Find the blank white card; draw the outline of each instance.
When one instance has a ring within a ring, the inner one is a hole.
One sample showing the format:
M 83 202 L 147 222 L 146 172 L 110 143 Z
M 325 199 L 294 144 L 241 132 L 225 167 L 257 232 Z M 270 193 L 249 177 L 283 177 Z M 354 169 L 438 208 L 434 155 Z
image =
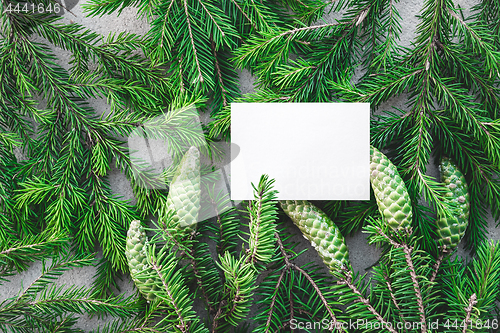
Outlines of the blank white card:
M 232 150 L 230 178 L 231 200 L 250 200 L 254 198 L 251 182 L 257 187 L 261 174 L 266 174 L 275 180 L 274 189 L 279 191 L 278 200 L 369 200 L 370 190 L 369 176 L 370 110 L 369 103 L 231 103 L 231 130 Z

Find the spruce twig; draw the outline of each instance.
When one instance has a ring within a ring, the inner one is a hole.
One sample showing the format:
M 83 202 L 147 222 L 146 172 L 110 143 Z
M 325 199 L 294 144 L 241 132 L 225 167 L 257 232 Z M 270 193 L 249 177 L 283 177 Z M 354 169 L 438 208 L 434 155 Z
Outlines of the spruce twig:
M 393 303 L 398 310 L 399 312 L 399 314 L 403 320 L 403 321 L 405 324 L 406 325 L 407 322 L 402 313 L 401 307 L 399 306 L 398 302 L 395 297 L 391 282 L 388 276 L 384 274 L 385 280 L 386 278 L 386 283 L 389 290 L 390 291 L 391 299 Z M 405 332 L 406 330 L 407 332 L 406 328 L 405 326 Z
M 420 316 L 421 328 L 421 332 L 423 333 L 427 332 L 427 325 L 424 306 L 422 295 L 415 270 L 412 258 L 413 247 L 409 246 L 405 243 L 400 244 L 396 242 L 382 231 L 378 226 L 376 229 L 378 233 L 388 241 L 393 247 L 398 248 L 402 248 L 405 255 L 406 262 L 410 271 L 410 276 L 412 280 L 413 286 L 417 299 L 417 303 L 419 308 Z M 412 232 L 407 230 L 408 236 Z
M 272 298 L 270 307 L 269 308 L 269 313 L 268 318 L 266 324 L 266 331 L 264 332 L 268 333 L 269 331 L 271 320 L 271 318 L 273 313 L 274 307 L 276 301 L 277 293 L 275 293 Z M 279 277 L 275 287 L 276 292 L 279 288 L 281 284 L 281 282 L 284 276 L 287 272 L 287 270 L 285 269 L 283 269 Z M 292 317 L 292 312 L 291 315 Z
M 277 240 L 280 251 L 285 262 L 285 269 L 292 269 L 296 270 L 304 276 L 309 282 L 321 300 L 327 311 L 332 320 L 332 323 L 329 328 L 332 332 L 335 328 L 338 332 L 345 331 L 338 321 L 321 291 L 318 287 L 316 283 L 307 272 L 300 267 L 290 261 L 282 242 L 282 241 L 278 233 L 274 233 Z
M 397 331 L 383 318 L 381 314 L 377 312 L 375 308 L 371 305 L 370 301 L 364 297 L 360 291 L 352 282 L 352 275 L 350 270 L 345 267 L 341 268 L 343 277 L 338 280 L 337 283 L 339 285 L 346 285 L 357 297 L 360 302 L 365 305 L 368 309 L 377 319 L 381 323 L 385 325 L 383 326 L 392 333 L 397 333 Z

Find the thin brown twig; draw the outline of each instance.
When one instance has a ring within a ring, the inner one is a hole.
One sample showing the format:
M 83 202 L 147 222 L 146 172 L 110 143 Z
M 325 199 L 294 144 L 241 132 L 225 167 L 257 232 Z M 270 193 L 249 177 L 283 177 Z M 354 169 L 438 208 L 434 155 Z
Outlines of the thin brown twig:
M 196 280 L 197 283 L 200 288 L 203 295 L 206 303 L 209 309 L 209 313 L 211 314 L 215 313 L 215 310 L 210 302 L 206 291 L 200 276 L 196 261 L 194 259 L 194 250 L 195 249 L 191 250 L 191 257 L 190 259 L 193 270 Z
M 64 267 L 64 265 L 68 265 L 69 263 L 74 264 L 80 262 L 84 262 L 89 259 L 87 258 L 83 258 L 81 259 L 73 260 L 69 261 L 61 262 L 43 272 L 30 284 L 29 284 L 27 288 L 25 288 L 23 292 L 18 296 L 17 301 L 21 298 L 26 294 L 28 290 L 45 276 L 48 272 L 53 271 L 59 268 L 60 267 Z M 0 276 L 1 274 L 3 272 L 0 272 Z M 94 255 L 96 254 L 95 252 Z
M 151 264 L 151 267 L 155 270 L 158 275 L 158 276 L 162 282 L 164 289 L 167 293 L 170 299 L 169 300 L 172 306 L 173 306 L 177 316 L 179 319 L 180 323 L 181 324 L 176 327 L 179 328 L 183 333 L 189 331 L 189 327 L 188 323 L 185 323 L 181 313 L 181 311 L 175 301 L 170 289 L 166 283 L 162 273 L 161 272 L 161 266 L 157 266 L 157 264 L 154 260 Z
M 436 278 L 441 264 L 443 260 L 445 255 L 449 252 L 445 245 L 443 245 L 443 246 L 436 262 L 433 267 L 433 273 L 431 277 L 430 282 L 434 282 Z
M 297 2 L 307 8 L 312 8 L 301 1 L 300 0 L 296 0 Z
M 40 243 L 25 245 L 27 246 L 22 246 L 11 248 L 8 249 L 0 252 L 0 255 L 9 255 L 10 253 L 20 249 L 27 249 L 42 245 L 47 244 L 45 243 L 49 244 L 51 242 L 45 241 Z M 39 252 L 36 254 L 42 254 L 46 252 L 44 251 L 43 252 Z
M 329 52 L 335 49 L 344 39 L 349 33 L 350 30 L 347 28 L 352 28 L 362 23 L 366 16 L 372 5 L 370 4 L 360 10 L 359 14 L 355 16 L 351 22 L 345 24 L 343 23 L 341 24 L 345 25 L 345 30 L 339 38 L 330 49 Z M 314 72 L 308 75 L 308 80 L 306 81 L 295 91 L 293 96 L 297 96 L 297 95 L 306 85 L 310 80 L 319 70 L 325 63 L 324 60 L 320 65 L 315 67 Z M 295 32 L 294 30 L 300 31 L 301 30 L 306 30 L 306 28 L 314 28 L 312 27 L 306 27 L 304 28 L 297 28 L 281 34 L 278 37 L 282 35 L 290 33 L 294 34 Z M 340 23 L 336 23 L 334 24 L 328 24 L 324 26 L 333 25 L 340 25 Z M 319 25 L 315 27 L 320 27 Z
M 337 284 L 342 285 L 346 285 L 357 295 L 360 302 L 367 306 L 368 310 L 372 313 L 383 326 L 381 326 L 388 330 L 392 333 L 398 333 L 394 329 L 391 324 L 386 321 L 376 310 L 371 304 L 368 299 L 365 298 L 359 290 L 352 282 L 352 276 L 350 270 L 344 267 L 342 267 L 344 277 L 337 282 Z
M 396 81 L 386 85 L 377 90 L 373 93 L 366 95 L 361 95 L 365 97 L 359 100 L 361 102 L 365 102 L 370 100 L 368 99 L 377 93 L 386 90 L 392 86 L 394 86 L 398 83 L 401 82 L 410 77 L 415 76 L 419 74 L 425 70 L 422 69 L 418 69 L 408 74 L 397 79 Z M 386 75 L 385 73 L 381 73 L 380 75 Z M 359 92 L 358 95 L 360 95 Z
M 311 45 L 311 43 L 306 41 L 298 40 L 296 40 L 296 42 L 304 45 Z
M 383 236 L 390 244 L 396 248 L 398 248 L 402 247 L 402 245 L 396 242 L 386 234 L 379 228 L 377 227 L 376 229 L 379 235 Z
M 281 326 L 278 327 L 278 331 L 282 331 L 281 330 L 286 328 L 286 327 L 290 325 L 290 321 L 286 321 L 284 322 L 283 322 Z
M 397 301 L 392 288 L 391 282 L 388 276 L 384 273 L 384 277 L 386 281 L 387 286 L 390 292 L 391 298 L 393 303 L 396 307 L 398 309 L 400 316 L 405 324 L 408 322 L 404 319 L 402 312 L 402 311 Z M 405 332 L 406 330 L 406 324 L 405 326 Z
M 212 328 L 212 333 L 216 333 L 218 325 L 218 321 L 220 317 L 222 314 L 222 307 L 226 305 L 226 300 L 222 300 L 219 304 L 219 306 L 216 314 L 213 321 Z
M 222 37 L 225 37 L 225 33 L 224 32 L 212 15 L 209 10 L 208 10 L 203 2 L 203 1 L 198 0 L 198 1 L 210 18 L 213 22 L 214 24 L 220 32 Z
M 257 27 L 256 25 L 247 14 L 239 5 L 236 0 L 231 0 L 233 3 L 238 9 L 242 14 L 250 23 L 257 31 Z
M 421 329 L 422 333 L 427 333 L 427 327 L 422 295 L 420 289 L 418 282 L 416 273 L 411 256 L 413 248 L 408 246 L 407 244 L 403 244 L 403 249 L 407 263 L 410 269 L 410 276 L 413 282 L 414 289 L 417 297 L 417 301 L 419 308 L 421 323 L 422 324 Z
M 210 195 L 210 202 L 215 212 L 215 216 L 217 220 L 217 224 L 219 228 L 219 239 L 216 249 L 217 247 L 217 252 L 220 253 L 224 252 L 224 249 L 222 244 L 223 242 L 223 237 L 224 231 L 222 227 L 222 221 L 221 216 L 217 202 Z
M 417 302 L 420 314 L 421 330 L 422 333 L 427 333 L 427 326 L 425 312 L 422 295 L 418 281 L 414 265 L 411 256 L 413 249 L 414 248 L 404 243 L 402 244 L 396 242 L 388 236 L 379 228 L 377 228 L 377 232 L 382 236 L 388 240 L 388 242 L 396 248 L 402 248 L 404 253 L 407 264 L 410 270 L 410 275 L 413 285 L 417 299 Z
M 286 269 L 283 269 L 275 287 L 275 289 L 276 293 L 273 296 L 271 302 L 270 308 L 268 314 L 268 318 L 266 322 L 266 329 L 265 333 L 269 332 L 269 330 L 272 314 L 274 310 L 274 307 L 277 295 L 278 294 L 277 291 L 286 272 Z
M 311 284 L 317 293 L 327 310 L 329 314 L 332 319 L 331 325 L 330 325 L 329 329 L 332 330 L 335 328 L 339 331 L 346 331 L 342 328 L 341 330 L 341 323 L 338 322 L 333 312 L 329 306 L 321 291 L 314 281 L 303 269 L 296 265 L 292 263 L 290 263 L 290 267 L 300 272 Z
M 292 298 L 290 294 L 289 300 L 290 314 L 290 321 L 291 323 L 294 318 L 294 307 L 293 296 Z M 291 332 L 294 333 L 295 330 L 291 328 Z M 291 293 L 292 293 L 291 289 L 290 292 Z
M 229 316 L 235 311 L 237 306 L 237 302 L 243 300 L 241 296 L 240 297 L 241 291 L 239 285 L 236 290 L 235 297 L 234 295 L 233 301 L 233 305 L 231 309 L 229 311 L 227 315 L 228 316 Z M 233 277 L 236 278 L 236 276 Z
M 317 321 L 321 321 L 321 318 L 320 318 L 309 312 L 301 308 L 299 308 L 297 309 L 300 314 L 305 314 Z
M 329 329 L 332 330 L 335 328 L 339 331 L 346 331 L 342 327 L 341 323 L 339 323 L 323 294 L 315 282 L 306 271 L 301 268 L 295 264 L 290 262 L 281 239 L 277 233 L 275 233 L 275 236 L 279 245 L 280 249 L 285 261 L 286 266 L 295 270 L 302 274 L 309 282 L 315 290 L 321 300 L 327 311 L 332 319 L 331 325 L 330 325 Z
M 212 325 L 212 333 L 216 333 L 217 332 L 218 322 L 222 314 L 222 308 L 226 306 L 227 305 L 227 301 L 225 299 L 219 303 L 219 306 Z M 229 317 L 235 310 L 239 301 L 243 300 L 244 299 L 240 296 L 241 294 L 241 290 L 239 286 L 236 288 L 236 292 L 232 300 L 233 301 L 233 305 L 231 309 L 224 316 Z M 233 277 L 236 278 L 236 276 Z
M 191 253 L 185 250 L 189 249 L 181 243 L 177 238 L 176 240 L 176 235 L 175 235 L 171 233 L 167 230 L 168 227 L 163 221 L 159 223 L 161 223 L 162 231 L 168 236 L 169 240 L 173 242 L 181 252 L 181 256 L 185 254 L 191 255 L 189 254 Z
M 76 15 L 62 3 L 59 1 L 57 0 L 53 0 L 67 11 L 73 15 L 73 16 L 77 17 L 77 15 Z
M 469 303 L 467 307 L 465 309 L 466 311 L 465 324 L 462 332 L 465 333 L 467 332 L 467 328 L 469 325 L 469 323 L 473 307 L 477 304 L 477 297 L 475 293 L 471 295 L 471 296 L 469 299 Z
M 309 30 L 313 30 L 326 27 L 333 26 L 337 26 L 340 24 L 338 23 L 327 23 L 329 24 L 324 24 L 320 25 L 310 26 L 299 28 L 292 29 L 284 32 L 272 38 L 273 39 L 282 37 L 290 34 L 292 35 L 296 33 L 297 32 Z
M 183 57 L 181 54 L 179 61 L 178 60 L 179 65 L 180 79 L 180 88 L 181 92 L 184 92 L 185 89 L 183 79 L 183 69 L 182 65 Z

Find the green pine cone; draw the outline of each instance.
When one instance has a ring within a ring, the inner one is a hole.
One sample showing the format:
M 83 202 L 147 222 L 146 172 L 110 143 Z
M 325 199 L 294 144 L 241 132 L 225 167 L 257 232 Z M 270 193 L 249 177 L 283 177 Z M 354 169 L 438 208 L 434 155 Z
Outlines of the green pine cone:
M 146 280 L 138 279 L 138 273 L 150 268 L 147 262 L 146 253 L 146 242 L 147 240 L 145 232 L 138 219 L 131 222 L 131 224 L 127 233 L 126 246 L 126 257 L 127 259 L 131 277 L 139 291 L 141 292 L 148 301 L 152 301 L 155 297 L 152 291 L 156 289 L 156 283 L 151 279 Z
M 405 185 L 396 168 L 386 156 L 371 145 L 370 154 L 370 180 L 377 202 L 380 213 L 388 225 L 395 231 L 401 230 L 411 226 L 412 214 L 411 201 Z
M 200 199 L 201 195 L 200 184 L 200 155 L 199 150 L 195 147 L 191 147 L 183 157 L 175 173 L 172 181 L 170 187 L 166 205 L 167 210 L 174 210 L 173 222 L 178 223 L 178 228 L 182 233 L 187 234 L 191 233 L 196 227 L 200 206 Z
M 470 202 L 467 183 L 464 176 L 455 163 L 448 158 L 444 157 L 441 161 L 440 166 L 441 176 L 441 180 L 444 184 L 447 190 L 445 196 L 449 198 L 458 205 L 455 217 L 451 218 L 439 214 L 437 222 L 437 227 L 438 241 L 440 245 L 446 245 L 446 248 L 453 249 L 457 246 L 464 235 L 467 227 L 470 208 Z
M 310 241 L 312 245 L 317 251 L 324 262 L 331 271 L 338 271 L 339 265 L 350 268 L 349 255 L 347 246 L 342 235 L 337 227 L 329 217 L 317 207 L 307 201 L 299 200 L 284 200 L 279 202 L 284 211 L 300 229 L 306 239 Z

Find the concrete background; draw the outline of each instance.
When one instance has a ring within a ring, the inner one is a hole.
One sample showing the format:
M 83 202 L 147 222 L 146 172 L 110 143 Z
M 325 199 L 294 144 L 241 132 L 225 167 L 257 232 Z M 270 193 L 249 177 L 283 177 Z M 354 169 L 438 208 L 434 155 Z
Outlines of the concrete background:
M 86 17 L 81 7 L 85 0 L 82 0 L 71 9 L 72 13 L 65 13 L 62 21 L 66 23 L 77 22 L 105 36 L 112 32 L 133 32 L 139 34 L 147 33 L 149 26 L 146 21 L 137 19 L 135 9 L 131 8 L 124 9 L 120 16 L 112 15 L 95 18 Z M 380 254 L 378 250 L 367 244 L 364 234 L 358 233 L 346 238 L 354 271 L 359 271 L 363 274 L 366 268 L 375 263 Z M 416 16 L 421 8 L 423 1 L 412 1 L 406 0 L 397 4 L 402 20 L 401 44 L 408 47 L 415 36 L 415 30 L 419 21 Z M 0 286 L 0 301 L 17 294 L 21 287 L 30 284 L 41 272 L 41 263 L 34 263 L 30 269 L 18 275 L 11 277 L 11 281 Z M 59 280 L 59 284 L 84 286 L 92 284 L 95 268 L 91 268 L 75 269 L 64 274 Z M 128 180 L 117 170 L 113 168 L 109 175 L 111 186 L 114 192 L 122 195 L 124 199 L 134 200 L 131 187 Z M 290 224 L 289 230 L 295 234 L 294 239 L 302 244 L 298 250 L 305 247 L 310 250 L 296 262 L 302 264 L 313 261 L 323 266 L 323 264 L 315 251 L 303 238 L 297 228 Z M 240 86 L 243 94 L 254 91 L 254 84 L 255 78 L 245 70 L 240 73 Z M 88 332 L 107 320 L 82 316 L 78 323 L 78 327 Z M 392 106 L 404 109 L 405 95 L 387 102 L 379 110 L 391 110 Z M 123 276 L 123 281 L 119 282 L 122 291 L 129 296 L 135 292 L 127 276 Z M 102 100 L 90 100 L 92 106 L 99 114 L 109 110 L 109 106 Z M 500 230 L 495 228 L 495 224 L 490 214 L 488 221 L 489 225 L 490 238 L 496 240 L 500 239 Z M 59 49 L 55 49 L 60 64 L 68 69 L 69 53 Z M 465 8 L 465 13 L 476 2 L 469 0 L 454 1 Z M 432 162 L 428 170 L 429 175 L 439 179 L 439 173 Z M 339 17 L 339 13 L 334 13 L 325 17 L 325 21 L 330 22 Z M 461 246 L 459 250 L 460 255 L 465 254 Z

